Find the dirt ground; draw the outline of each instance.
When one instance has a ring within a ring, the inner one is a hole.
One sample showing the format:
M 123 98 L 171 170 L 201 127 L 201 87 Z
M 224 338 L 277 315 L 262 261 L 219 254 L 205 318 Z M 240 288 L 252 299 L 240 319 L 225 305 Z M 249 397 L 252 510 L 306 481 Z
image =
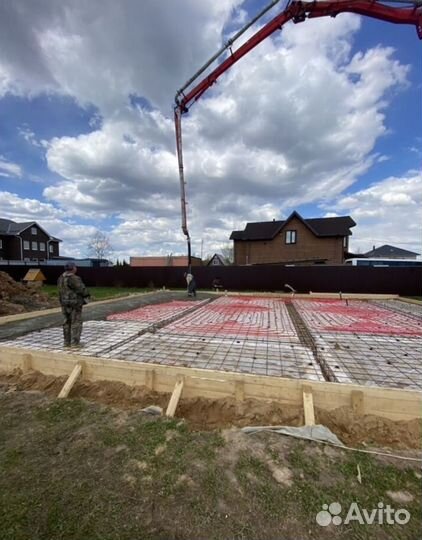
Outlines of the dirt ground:
M 42 292 L 39 287 L 15 282 L 7 273 L 0 271 L 0 316 L 7 315 L 11 315 L 36 310 L 46 309 L 59 306 L 58 300 L 50 298 L 47 294 Z
M 347 451 L 268 433 L 247 435 L 236 429 L 204 431 L 193 429 L 188 421 L 149 416 L 138 410 L 143 396 L 129 396 L 130 408 L 111 407 L 79 398 L 57 400 L 47 396 L 56 392 L 62 381 L 45 378 L 37 384 L 45 390 L 19 391 L 22 386 L 31 387 L 32 374 L 18 380 L 13 378 L 0 380 L 0 538 L 15 540 L 84 540 L 91 539 L 126 540 L 237 539 L 241 540 L 380 539 L 414 540 L 419 537 L 421 522 L 420 510 L 421 486 L 420 464 Z M 405 525 L 378 523 L 364 524 L 354 521 L 347 524 L 320 526 L 315 519 L 319 512 L 335 501 L 341 505 L 343 520 L 352 502 L 371 512 L 381 504 L 408 511 L 411 519 Z M 102 396 L 103 401 L 115 399 L 119 393 L 105 387 Z
M 284 405 L 277 402 L 248 399 L 239 402 L 232 398 L 214 400 L 200 397 L 187 399 L 182 397 L 176 411 L 176 416 L 185 419 L 190 428 L 198 430 L 211 430 L 224 428 L 265 425 L 280 425 L 299 426 L 304 425 L 303 409 Z M 405 422 L 397 422 L 371 415 L 356 418 L 348 407 L 343 407 L 332 411 L 316 410 L 316 422 L 328 426 L 346 445 L 374 445 L 399 449 L 420 449 L 422 422 L 415 419 Z M 79 379 L 71 391 L 71 397 L 84 398 L 122 409 L 138 409 L 151 405 L 157 405 L 165 409 L 170 398 L 169 394 L 153 392 L 142 386 L 131 387 L 119 382 L 104 381 L 94 382 Z M 67 378 L 48 376 L 32 370 L 24 373 L 19 369 L 10 374 L 0 373 L 0 383 L 5 383 L 18 390 L 40 390 L 52 398 L 57 397 Z

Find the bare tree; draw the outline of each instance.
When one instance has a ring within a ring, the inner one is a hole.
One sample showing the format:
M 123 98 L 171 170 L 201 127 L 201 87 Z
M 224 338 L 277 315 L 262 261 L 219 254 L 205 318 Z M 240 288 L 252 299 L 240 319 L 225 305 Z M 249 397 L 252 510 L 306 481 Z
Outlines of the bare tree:
M 232 265 L 234 262 L 234 252 L 233 245 L 229 244 L 228 244 L 221 248 L 221 253 L 223 257 L 224 261 L 226 265 Z
M 87 245 L 87 249 L 89 256 L 99 259 L 105 259 L 111 255 L 113 250 L 111 245 L 110 238 L 106 234 L 102 232 L 97 230 L 92 236 L 89 240 Z

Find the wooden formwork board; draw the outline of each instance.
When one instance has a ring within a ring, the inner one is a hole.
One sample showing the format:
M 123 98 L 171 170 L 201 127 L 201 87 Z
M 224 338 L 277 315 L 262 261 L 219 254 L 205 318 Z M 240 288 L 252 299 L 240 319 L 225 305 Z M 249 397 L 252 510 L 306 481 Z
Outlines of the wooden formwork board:
M 217 292 L 209 291 L 205 291 L 209 294 L 220 297 L 221 296 L 262 297 L 288 299 L 292 298 L 309 299 L 325 299 L 374 300 L 383 300 L 402 299 L 398 294 L 366 293 L 329 292 L 331 293 L 309 291 L 309 293 L 273 292 L 249 292 L 227 291 L 221 291 Z
M 172 393 L 177 380 L 183 379 L 183 398 L 203 397 L 215 399 L 231 397 L 241 400 L 246 399 L 273 400 L 283 404 L 302 407 L 304 386 L 307 392 L 312 392 L 314 409 L 332 410 L 344 406 L 354 410 L 355 414 L 369 414 L 400 421 L 422 418 L 422 393 L 417 391 L 295 379 L 170 366 L 166 366 L 117 360 L 67 355 L 58 352 L 32 351 L 7 347 L 0 347 L 0 371 L 10 371 L 19 367 L 24 370 L 33 369 L 48 375 L 61 376 L 69 376 L 76 364 L 80 363 L 82 367 L 81 378 L 93 381 L 116 381 L 131 385 L 144 385 L 154 391 Z

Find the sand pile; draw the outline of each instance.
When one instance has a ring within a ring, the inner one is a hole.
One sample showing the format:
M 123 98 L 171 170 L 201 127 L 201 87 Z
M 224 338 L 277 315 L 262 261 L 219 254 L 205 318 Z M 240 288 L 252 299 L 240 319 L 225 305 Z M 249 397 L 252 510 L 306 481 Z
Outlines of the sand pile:
M 50 298 L 47 294 L 42 292 L 42 290 L 16 282 L 6 272 L 0 272 L 0 315 L 10 315 L 30 311 L 50 308 L 58 305 L 58 301 Z

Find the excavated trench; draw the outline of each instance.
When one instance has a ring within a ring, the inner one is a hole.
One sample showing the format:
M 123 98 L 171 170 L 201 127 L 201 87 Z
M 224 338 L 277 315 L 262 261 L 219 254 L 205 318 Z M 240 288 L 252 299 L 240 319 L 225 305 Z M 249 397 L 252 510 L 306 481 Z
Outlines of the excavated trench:
M 175 416 L 185 420 L 192 430 L 211 430 L 252 425 L 271 425 L 302 426 L 304 421 L 302 408 L 285 405 L 278 402 L 250 399 L 238 402 L 234 398 L 210 399 L 199 397 L 190 399 L 181 397 Z M 407 421 L 395 421 L 371 415 L 355 416 L 349 407 L 344 407 L 329 411 L 315 409 L 316 422 L 327 426 L 347 445 L 373 444 L 384 447 L 420 449 L 422 421 L 416 419 Z M 152 391 L 144 386 L 128 386 L 120 382 L 79 380 L 70 393 L 70 399 L 80 398 L 98 402 L 119 409 L 140 409 L 153 405 L 166 409 L 171 394 Z M 10 373 L 0 373 L 0 392 L 29 391 L 39 391 L 52 398 L 56 398 L 67 378 L 50 376 L 34 371 L 23 372 L 18 369 Z

